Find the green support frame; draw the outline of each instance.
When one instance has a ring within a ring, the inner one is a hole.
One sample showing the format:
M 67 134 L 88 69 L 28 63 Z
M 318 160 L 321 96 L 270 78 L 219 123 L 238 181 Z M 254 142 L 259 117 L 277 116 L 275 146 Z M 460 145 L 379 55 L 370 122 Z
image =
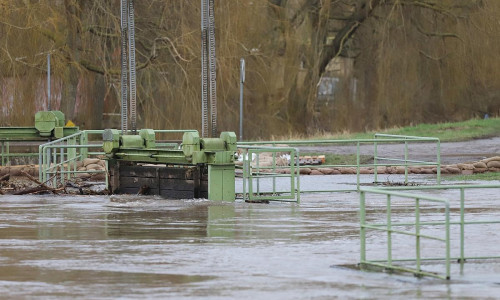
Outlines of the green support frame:
M 468 260 L 483 260 L 500 259 L 497 249 L 498 242 L 490 244 L 491 255 L 466 255 L 466 239 L 465 230 L 466 226 L 500 224 L 500 219 L 487 219 L 467 221 L 465 205 L 466 200 L 465 191 L 476 189 L 500 189 L 500 185 L 450 185 L 403 187 L 369 188 L 360 188 L 360 266 L 375 266 L 393 270 L 410 272 L 418 276 L 431 276 L 450 280 L 450 261 L 456 261 L 462 265 Z M 366 230 L 383 231 L 387 233 L 387 258 L 383 260 L 367 260 L 366 240 Z M 367 209 L 366 198 L 368 194 L 381 194 L 387 196 L 386 208 L 387 222 L 367 223 Z M 399 197 L 415 199 L 415 222 L 393 222 L 393 213 L 391 209 L 391 203 L 394 197 Z M 394 259 L 392 255 L 393 246 L 391 240 L 392 234 L 404 234 L 416 236 L 415 257 Z M 422 200 L 441 203 L 446 206 L 443 217 L 445 221 L 427 222 L 421 222 L 421 204 Z M 421 238 L 439 240 L 445 243 L 445 255 L 441 257 L 420 257 L 420 242 Z M 426 190 L 458 190 L 460 195 L 458 205 L 448 199 L 417 194 L 413 192 Z M 450 257 L 450 226 L 460 226 L 460 237 L 459 241 L 460 255 L 456 257 Z M 446 270 L 445 275 L 422 271 L 420 267 L 422 261 L 444 261 Z M 426 226 L 442 226 L 445 231 L 445 239 L 420 234 L 421 228 Z M 418 268 L 412 269 L 395 265 L 395 262 L 416 262 Z M 450 218 L 450 209 L 460 211 L 460 217 Z M 406 228 L 411 227 L 416 231 L 411 233 L 395 229 L 401 227 Z

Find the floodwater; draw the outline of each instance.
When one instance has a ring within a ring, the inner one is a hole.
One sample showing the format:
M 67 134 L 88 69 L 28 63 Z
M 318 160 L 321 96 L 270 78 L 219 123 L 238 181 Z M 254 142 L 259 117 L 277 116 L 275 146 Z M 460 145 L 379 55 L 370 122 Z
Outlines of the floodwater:
M 253 203 L 218 203 L 205 200 L 168 200 L 152 197 L 114 196 L 1 196 L 0 204 L 0 298 L 81 298 L 104 299 L 110 298 L 231 299 L 394 299 L 498 298 L 500 294 L 500 261 L 467 261 L 462 271 L 454 262 L 450 281 L 432 278 L 417 278 L 410 275 L 359 271 L 355 267 L 359 260 L 358 194 L 353 193 L 303 195 L 301 205 L 286 203 L 257 204 Z M 466 228 L 466 235 L 474 238 L 473 244 L 467 244 L 467 251 L 478 251 L 478 255 L 500 255 L 500 224 Z M 497 189 L 468 192 L 467 210 L 473 218 L 485 216 L 491 220 L 500 216 L 500 194 Z M 368 235 L 370 256 L 384 256 L 385 233 L 373 232 Z M 329 183 L 333 180 L 351 182 L 352 176 L 310 176 L 303 179 L 303 185 Z M 366 202 L 373 206 L 369 212 L 368 220 L 386 220 L 385 212 L 373 197 Z M 403 204 L 395 205 L 393 214 L 402 221 L 412 217 L 412 211 Z M 395 246 L 394 255 L 414 252 L 412 242 L 405 240 Z M 420 213 L 436 220 L 442 211 L 431 205 Z M 436 195 L 456 200 L 457 192 L 439 190 Z M 438 271 L 443 270 L 443 263 L 433 263 L 423 267 Z M 452 253 L 456 254 L 457 230 L 452 230 Z

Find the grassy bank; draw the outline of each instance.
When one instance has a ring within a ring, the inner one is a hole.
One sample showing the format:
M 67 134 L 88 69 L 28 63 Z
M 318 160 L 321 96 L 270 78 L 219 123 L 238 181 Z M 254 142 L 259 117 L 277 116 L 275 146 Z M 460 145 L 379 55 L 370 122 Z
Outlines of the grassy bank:
M 315 139 L 348 139 L 373 138 L 374 133 L 382 133 L 400 135 L 416 136 L 435 137 L 440 138 L 441 141 L 460 141 L 497 136 L 500 136 L 500 118 L 492 118 L 488 119 L 476 119 L 460 122 L 454 122 L 435 124 L 421 124 L 414 126 L 403 127 L 359 133 L 348 133 L 350 132 L 335 134 L 321 134 L 305 137 L 304 136 L 276 137 L 275 140 L 287 140 L 294 139 L 298 140 Z
M 446 181 L 459 181 L 463 182 L 476 181 L 500 181 L 500 172 L 490 172 L 488 173 L 477 174 L 469 175 L 461 175 L 447 176 L 443 176 L 442 179 Z

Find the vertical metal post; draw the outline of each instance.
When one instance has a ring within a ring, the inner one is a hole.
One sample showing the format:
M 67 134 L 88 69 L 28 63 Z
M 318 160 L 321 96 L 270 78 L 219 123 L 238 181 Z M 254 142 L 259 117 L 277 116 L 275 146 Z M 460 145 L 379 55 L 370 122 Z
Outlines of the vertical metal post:
M 248 152 L 249 165 L 248 174 L 248 199 L 251 200 L 252 200 L 253 192 L 253 181 L 251 165 L 252 157 L 253 152 L 249 149 Z
M 376 140 L 374 143 L 374 183 L 377 183 L 378 181 L 378 165 L 377 167 L 378 161 L 377 162 L 378 156 L 378 148 Z M 375 139 L 377 139 L 377 137 L 375 134 Z
M 247 167 L 248 161 L 248 149 L 244 149 L 243 152 L 243 181 L 242 183 L 243 187 L 242 196 L 244 202 L 246 199 L 246 183 L 248 176 L 248 165 Z
M 44 183 L 46 182 L 46 160 L 47 162 L 46 155 L 46 148 L 44 147 L 41 148 L 42 156 L 42 163 L 40 164 L 39 173 L 39 178 L 41 175 L 41 179 L 40 181 Z M 40 152 L 40 149 L 39 150 Z
M 387 257 L 388 265 L 392 267 L 392 234 L 391 213 L 391 195 L 388 194 L 387 197 Z
M 405 139 L 405 147 L 404 151 L 405 167 L 405 182 L 407 185 L 408 181 L 408 142 L 406 136 Z
M 446 274 L 447 272 L 446 279 L 449 280 L 450 278 L 450 220 L 449 211 L 450 213 L 449 205 L 449 201 L 446 201 L 445 205 L 446 229 L 446 238 L 445 236 L 446 242 Z
M 0 160 L 2 166 L 5 166 L 4 155 L 4 141 L 1 141 L 0 144 L 1 154 L 0 152 L 1 160 L 1 162 Z
M 123 135 L 127 134 L 128 128 L 128 71 L 127 50 L 127 46 L 128 10 L 127 0 L 121 0 L 120 5 L 121 3 L 121 134 Z
M 109 189 L 109 172 L 108 174 L 109 167 L 109 163 L 108 165 L 109 161 L 107 160 L 105 160 L 105 180 L 106 188 Z
M 438 140 L 437 143 L 437 165 L 438 163 L 437 170 L 437 184 L 440 185 L 441 183 L 441 153 L 440 140 Z
M 130 114 L 132 134 L 137 134 L 137 118 L 136 83 L 136 67 L 135 44 L 135 29 L 134 6 L 134 0 L 129 0 L 128 13 L 128 38 L 129 72 L 129 85 L 130 90 L 129 94 L 130 100 Z
M 51 56 L 49 52 L 47 55 L 47 110 L 50 111 L 51 109 Z
M 256 167 L 257 177 L 256 175 L 257 183 L 257 188 L 256 193 L 258 197 L 260 193 L 260 152 L 258 152 L 256 151 Z
M 11 165 L 10 152 L 10 142 L 7 140 L 5 144 L 6 161 L 6 165 Z
M 55 147 L 52 152 L 52 157 L 50 170 L 54 172 L 53 176 L 52 185 L 53 183 L 52 187 L 55 188 L 57 187 L 57 150 Z M 52 162 L 54 162 L 54 164 L 52 167 Z M 49 146 L 49 149 L 51 149 L 51 146 Z
M 360 262 L 365 264 L 366 260 L 366 234 L 365 221 L 366 217 L 365 202 L 365 192 L 361 190 L 360 195 Z
M 39 147 L 39 155 L 38 159 L 39 171 L 39 181 L 44 183 L 42 174 L 43 172 L 43 152 L 44 150 L 41 144 Z
M 245 59 L 241 57 L 240 62 L 240 108 L 239 129 L 239 138 L 241 142 L 243 139 L 243 95 L 244 91 L 245 73 Z
M 64 173 L 65 172 L 64 165 L 64 151 L 65 151 L 63 147 L 61 147 L 60 150 L 60 167 L 59 169 L 61 173 L 60 174 L 60 181 L 61 185 L 64 185 L 65 180 Z M 57 186 L 53 187 L 56 188 L 56 187 Z M 57 172 L 57 169 L 56 170 Z
M 421 271 L 421 267 L 420 238 L 420 209 L 419 204 L 420 206 L 420 200 L 419 198 L 415 198 L 416 203 L 415 212 L 415 216 L 416 220 L 415 225 L 416 245 L 416 268 L 419 273 Z
M 71 179 L 71 175 L 72 159 L 71 160 L 72 152 L 71 154 L 72 149 L 68 148 L 65 149 L 66 153 L 67 161 L 66 165 L 67 169 L 68 172 L 66 173 L 65 177 L 68 181 Z M 67 139 L 66 141 L 66 145 L 69 146 L 71 145 L 71 139 Z
M 358 140 L 357 145 L 357 159 L 356 157 L 357 165 L 357 189 L 359 192 L 360 186 L 360 143 Z
M 208 0 L 201 0 L 201 65 L 201 87 L 202 91 L 201 95 L 202 109 L 202 137 L 209 137 L 208 112 L 209 108 L 208 107 L 208 50 L 207 46 L 208 44 L 207 40 L 208 36 L 208 18 L 207 14 L 208 10 Z
M 277 171 L 276 164 L 276 152 L 273 152 L 272 155 L 273 172 L 273 174 L 276 174 L 276 169 Z M 276 193 L 276 177 L 273 175 L 272 179 L 273 183 L 273 195 L 277 194 Z
M 460 188 L 460 262 L 462 265 L 465 261 L 464 246 L 465 217 L 465 207 L 464 203 L 465 197 L 464 193 L 464 188 Z
M 216 80 L 216 50 L 215 27 L 215 15 L 214 0 L 208 0 L 208 52 L 209 64 L 208 62 L 209 71 L 208 73 L 210 81 L 209 82 L 210 101 L 211 131 L 211 137 L 215 138 L 217 135 L 217 103 Z
M 69 153 L 69 158 L 71 161 L 70 167 L 72 171 L 72 175 L 74 176 L 76 175 L 77 167 L 76 160 L 77 162 L 77 149 L 79 148 L 75 148 L 70 152 Z M 72 137 L 74 138 L 71 138 L 71 145 L 76 145 L 77 142 L 76 137 Z M 71 175 L 67 178 L 71 179 Z M 106 187 L 108 187 L 107 185 Z M 107 168 L 106 169 L 107 171 Z
M 297 148 L 294 150 L 295 154 L 297 167 L 296 174 L 297 178 L 296 182 L 297 194 L 297 203 L 300 203 L 300 197 L 301 193 L 300 184 L 300 158 L 299 149 Z

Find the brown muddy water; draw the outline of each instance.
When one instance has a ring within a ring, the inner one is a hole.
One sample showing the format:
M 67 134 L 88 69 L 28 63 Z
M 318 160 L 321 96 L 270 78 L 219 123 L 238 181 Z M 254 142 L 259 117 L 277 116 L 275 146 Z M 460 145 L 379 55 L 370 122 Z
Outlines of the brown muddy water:
M 410 275 L 359 271 L 353 267 L 359 262 L 358 194 L 354 193 L 304 195 L 300 205 L 286 203 L 254 204 L 238 201 L 234 203 L 218 203 L 200 199 L 168 200 L 152 197 L 114 196 L 1 196 L 0 204 L 0 298 L 10 299 L 21 298 L 51 299 L 55 298 L 128 299 L 150 298 L 189 299 L 205 298 L 212 299 L 420 299 L 484 298 L 498 299 L 500 295 L 500 261 L 471 261 L 466 264 L 461 273 L 457 263 L 452 266 L 452 281 L 429 278 L 416 278 Z M 500 224 L 466 228 L 466 234 L 474 238 L 468 249 L 500 256 Z M 488 215 L 490 219 L 500 217 L 500 194 L 497 190 L 477 191 L 468 195 L 467 210 L 474 216 Z M 334 180 L 349 186 L 353 176 L 310 176 L 304 179 L 303 185 L 325 185 Z M 371 255 L 384 255 L 385 233 L 370 233 Z M 386 212 L 375 205 L 369 218 L 384 220 Z M 410 219 L 413 213 L 402 205 L 394 210 L 401 214 L 400 220 Z M 414 252 L 411 241 L 397 245 L 399 252 Z M 439 196 L 457 199 L 457 192 L 439 191 Z M 430 207 L 426 210 L 433 218 L 439 215 L 440 209 Z M 454 229 L 452 251 L 456 254 L 458 238 Z M 444 264 L 435 263 L 425 267 L 440 269 Z

